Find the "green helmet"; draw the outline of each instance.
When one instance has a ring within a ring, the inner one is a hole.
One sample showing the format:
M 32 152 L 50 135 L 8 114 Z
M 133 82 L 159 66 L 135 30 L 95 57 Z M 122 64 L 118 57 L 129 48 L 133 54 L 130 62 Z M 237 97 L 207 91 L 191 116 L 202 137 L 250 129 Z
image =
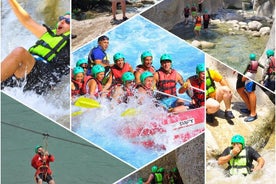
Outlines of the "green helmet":
M 157 172 L 160 173 L 164 173 L 165 169 L 161 167 L 160 167 Z
M 154 165 L 153 167 L 152 165 L 151 171 L 152 173 L 156 173 L 158 169 L 158 167 Z
M 78 66 L 79 67 L 75 67 L 73 71 L 73 74 L 74 76 L 80 73 L 84 73 L 84 69 L 82 67 Z
M 125 85 L 126 81 L 133 81 L 135 78 L 134 74 L 131 72 L 125 72 L 122 76 L 122 80 Z
M 270 49 L 266 51 L 266 53 L 267 57 L 274 56 L 274 51 Z
M 137 184 L 143 184 L 143 178 L 140 177 L 137 182 Z
M 163 54 L 160 59 L 160 62 L 161 64 L 163 60 L 170 60 L 172 62 L 171 56 L 168 54 Z
M 236 135 L 234 135 L 231 140 L 231 144 L 235 143 L 239 143 L 242 144 L 242 148 L 244 148 L 245 144 L 245 142 L 244 137 L 238 134 Z
M 249 56 L 249 59 L 252 60 L 256 60 L 256 55 L 253 53 L 252 52 Z
M 143 65 L 144 63 L 144 59 L 147 57 L 153 57 L 151 52 L 149 51 L 144 51 L 141 55 L 141 61 Z
M 178 172 L 177 166 L 176 168 L 175 166 L 172 170 L 172 172 L 175 172 L 173 173 Z
M 76 67 L 81 66 L 83 64 L 88 64 L 88 63 L 87 59 L 83 58 L 81 59 L 79 59 L 76 64 Z
M 196 73 L 199 74 L 200 72 L 204 72 L 205 70 L 205 66 L 202 62 L 200 65 L 199 63 L 196 67 Z
M 35 153 L 38 153 L 38 149 L 43 147 L 41 145 L 37 145 L 36 147 L 35 145 Z
M 95 77 L 96 77 L 97 74 L 101 72 L 105 72 L 105 69 L 102 65 L 98 64 L 96 65 L 94 65 L 92 69 L 92 76 Z
M 144 83 L 145 79 L 149 77 L 153 77 L 153 76 L 152 72 L 147 71 L 143 72 L 140 76 L 140 80 L 142 84 Z
M 114 53 L 113 60 L 115 63 L 117 60 L 122 58 L 125 59 L 124 55 L 121 53 L 116 53 L 115 55 Z

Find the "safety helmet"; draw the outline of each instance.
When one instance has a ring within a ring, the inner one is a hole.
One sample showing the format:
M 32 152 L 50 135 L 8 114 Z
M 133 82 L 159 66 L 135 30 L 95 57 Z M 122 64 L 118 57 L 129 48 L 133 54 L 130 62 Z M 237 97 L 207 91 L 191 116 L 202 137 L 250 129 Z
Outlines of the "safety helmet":
M 200 74 L 198 73 L 203 72 L 205 71 L 205 66 L 202 62 L 200 65 L 199 63 L 196 67 L 196 74 Z
M 250 60 L 256 60 L 256 55 L 253 53 L 252 52 L 249 56 Z
M 133 81 L 135 78 L 134 74 L 131 72 L 125 72 L 122 76 L 122 80 L 125 85 L 126 81 Z
M 96 77 L 97 74 L 101 72 L 105 72 L 105 69 L 102 65 L 98 64 L 96 65 L 94 65 L 92 69 L 92 76 L 95 77 Z
M 144 59 L 147 57 L 153 57 L 151 52 L 149 51 L 144 51 L 141 55 L 141 61 L 143 65 L 144 63 Z
M 160 59 L 160 63 L 162 63 L 163 60 L 168 60 L 172 62 L 172 59 L 170 55 L 168 54 L 163 54 Z
M 43 147 L 41 145 L 37 145 L 36 147 L 35 145 L 35 153 L 38 153 L 38 149 Z
M 152 165 L 151 171 L 152 173 L 156 173 L 158 169 L 158 168 L 155 164 L 153 167 Z
M 244 148 L 245 144 L 245 142 L 244 137 L 238 134 L 236 135 L 234 135 L 231 140 L 231 144 L 235 143 L 239 143 L 242 144 L 242 148 Z
M 175 166 L 172 170 L 172 172 L 176 173 L 177 172 L 178 172 L 177 166 L 176 168 Z
M 121 53 L 116 53 L 115 55 L 114 53 L 113 60 L 115 63 L 117 60 L 122 58 L 125 59 L 124 55 Z
M 73 74 L 74 76 L 80 73 L 84 73 L 84 69 L 82 67 L 78 66 L 79 67 L 75 67 L 73 71 Z
M 207 13 L 209 11 L 205 9 L 204 12 L 205 13 Z
M 144 83 L 145 79 L 149 77 L 153 77 L 153 76 L 152 72 L 147 71 L 143 72 L 140 76 L 140 80 L 142 84 Z
M 160 173 L 162 173 L 166 170 L 164 168 L 160 167 L 157 172 Z
M 88 63 L 87 59 L 83 58 L 81 59 L 79 59 L 76 64 L 76 67 L 81 66 L 83 64 L 88 64 Z
M 140 177 L 137 182 L 137 184 L 143 184 L 143 178 Z
M 274 51 L 270 49 L 266 51 L 266 53 L 267 57 L 274 56 Z

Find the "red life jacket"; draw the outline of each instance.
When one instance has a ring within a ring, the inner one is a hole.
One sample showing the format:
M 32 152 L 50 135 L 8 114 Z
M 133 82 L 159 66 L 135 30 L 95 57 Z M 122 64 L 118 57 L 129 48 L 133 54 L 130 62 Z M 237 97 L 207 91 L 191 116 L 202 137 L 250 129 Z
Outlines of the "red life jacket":
M 275 75 L 275 58 L 276 57 L 272 56 L 269 58 L 270 60 L 269 66 L 267 74 L 269 75 L 273 75 L 271 74 Z
M 154 74 L 155 73 L 155 69 L 152 65 L 149 69 L 144 67 L 144 65 L 137 65 L 136 68 L 135 72 L 143 73 L 145 71 L 149 71 L 153 73 Z
M 119 68 L 117 65 L 113 65 L 111 68 L 111 69 L 113 76 L 114 81 L 113 79 L 112 82 L 114 84 L 123 84 L 122 79 L 121 79 L 123 74 L 126 72 L 130 72 L 130 68 L 131 68 L 130 64 L 126 63 L 125 62 L 123 68 Z
M 86 88 L 87 82 L 93 77 L 89 76 L 85 76 L 83 81 L 81 82 L 79 82 L 72 78 L 71 80 L 73 83 L 75 87 L 75 90 L 71 90 L 71 94 L 72 96 L 79 95 L 83 95 L 87 93 L 87 89 Z
M 211 17 L 207 14 L 204 14 L 203 16 L 203 20 L 206 22 L 208 22 L 210 18 Z
M 251 60 L 249 66 L 249 67 L 247 71 L 251 73 L 257 73 L 258 66 L 258 64 L 259 66 L 258 61 Z
M 176 96 L 176 88 L 177 72 L 173 69 L 172 68 L 170 73 L 166 73 L 161 67 L 157 72 L 159 77 L 159 80 L 157 84 L 156 85 L 158 90 L 165 93 Z
M 140 86 L 141 87 L 146 91 L 146 94 L 152 97 L 153 97 L 153 91 L 149 88 L 148 88 L 144 85 L 140 84 L 139 83 L 136 87 L 137 90 Z
M 192 6 L 191 9 L 192 12 L 196 11 L 196 7 Z
M 102 82 L 95 78 L 90 78 L 87 82 L 90 80 L 95 80 L 97 85 L 96 88 L 97 88 L 95 94 L 92 94 L 96 97 L 99 97 L 102 91 L 103 91 L 103 87 Z
M 193 96 L 191 98 L 197 103 L 195 104 L 194 104 L 196 108 L 200 107 L 205 105 L 205 93 L 195 89 L 193 89 Z M 195 75 L 189 78 L 191 85 L 195 87 L 196 88 L 200 89 L 205 90 L 205 82 L 200 80 L 197 75 Z
M 184 7 L 184 13 L 185 15 L 189 15 L 190 11 L 190 9 L 186 7 L 185 9 Z

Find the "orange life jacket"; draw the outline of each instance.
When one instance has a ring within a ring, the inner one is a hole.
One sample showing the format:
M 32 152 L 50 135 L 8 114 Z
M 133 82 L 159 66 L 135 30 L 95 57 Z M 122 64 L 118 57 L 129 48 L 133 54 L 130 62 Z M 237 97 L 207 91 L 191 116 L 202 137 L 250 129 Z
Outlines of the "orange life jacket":
M 115 84 L 123 84 L 122 79 L 121 79 L 123 74 L 126 72 L 130 72 L 130 68 L 131 68 L 130 64 L 126 63 L 125 62 L 123 68 L 119 68 L 117 65 L 113 65 L 111 68 L 112 74 L 113 74 L 113 78 L 112 83 Z
M 162 68 L 157 71 L 159 78 L 159 80 L 157 84 L 156 85 L 157 89 L 162 92 L 172 95 L 176 96 L 176 88 L 177 74 L 176 70 L 173 69 L 172 68 L 170 73 L 166 73 Z

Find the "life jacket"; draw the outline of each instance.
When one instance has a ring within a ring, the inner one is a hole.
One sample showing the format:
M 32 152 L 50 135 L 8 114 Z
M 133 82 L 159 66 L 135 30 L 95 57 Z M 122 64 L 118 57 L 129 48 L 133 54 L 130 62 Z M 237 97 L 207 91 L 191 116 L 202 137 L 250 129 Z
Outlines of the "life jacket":
M 151 182 L 151 184 L 162 184 L 163 182 L 163 177 L 161 173 L 152 173 L 154 176 L 154 178 Z
M 176 86 L 177 74 L 176 70 L 173 69 L 172 68 L 170 73 L 166 73 L 161 67 L 157 72 L 159 77 L 159 80 L 157 84 L 156 85 L 157 89 L 162 92 L 172 95 L 176 96 L 177 95 L 176 90 Z M 159 97 L 160 99 L 165 97 L 167 96 L 163 95 Z
M 195 107 L 196 108 L 200 107 L 205 105 L 205 93 L 201 91 L 194 89 L 193 90 L 193 96 L 191 98 L 196 102 Z M 191 85 L 199 89 L 200 89 L 204 90 L 205 86 L 205 82 L 200 80 L 198 76 L 196 75 L 193 76 L 189 78 Z
M 196 11 L 196 7 L 192 6 L 191 9 L 192 12 Z
M 149 71 L 154 74 L 156 70 L 155 69 L 152 65 L 149 69 L 144 67 L 144 65 L 137 65 L 136 68 L 135 72 L 143 73 L 145 71 Z
M 145 86 L 141 84 L 138 84 L 136 87 L 137 90 L 140 86 L 141 87 L 145 90 L 147 95 L 152 96 L 153 96 L 153 91 Z
M 125 62 L 123 68 L 119 68 L 117 65 L 113 65 L 111 68 L 112 73 L 113 75 L 113 79 L 112 81 L 113 85 L 118 84 L 123 84 L 122 77 L 122 76 L 125 72 L 129 72 L 131 67 L 130 64 L 126 63 Z
M 184 8 L 184 13 L 185 15 L 189 15 L 190 11 L 190 9 L 188 8 Z
M 200 16 L 197 16 L 196 19 L 195 25 L 197 26 L 201 26 L 201 21 L 202 21 Z
M 206 22 L 208 22 L 210 18 L 211 17 L 207 14 L 204 14 L 203 16 L 203 20 Z
M 95 49 L 99 49 L 100 47 L 100 49 L 104 54 L 105 55 L 103 59 L 102 58 L 102 63 L 105 64 L 109 65 L 110 63 L 109 64 L 109 60 L 107 56 L 107 55 L 104 50 L 101 50 L 103 49 L 99 46 L 92 48 L 89 53 L 88 56 L 88 65 L 89 69 L 92 68 L 93 65 L 95 65 L 95 59 L 93 53 Z
M 95 80 L 97 85 L 95 92 L 93 95 L 98 98 L 103 90 L 103 87 L 102 82 L 95 78 L 91 78 L 87 80 L 87 82 L 88 84 L 88 81 L 93 80 Z M 86 84 L 86 90 L 89 91 L 88 87 Z
M 211 96 L 209 96 L 210 94 L 215 92 L 216 87 L 214 82 L 210 75 L 209 69 L 207 67 L 206 71 L 207 69 L 206 78 L 206 89 L 205 94 L 206 92 L 206 97 L 208 98 Z
M 81 82 L 76 81 L 73 77 L 71 80 L 73 83 L 75 87 L 75 90 L 71 90 L 71 94 L 72 96 L 79 95 L 85 95 L 87 92 L 86 86 L 88 81 L 93 77 L 90 76 L 85 76 L 83 81 Z
M 258 65 L 259 67 L 258 61 L 252 60 L 251 60 L 248 68 L 247 71 L 251 73 L 257 73 Z
M 247 162 L 248 164 L 247 157 L 247 153 L 246 148 L 244 149 L 236 156 L 230 159 L 229 163 L 230 167 L 230 169 L 229 170 L 231 175 L 243 174 L 246 175 L 250 173 L 249 169 L 247 165 L 248 165 Z
M 70 34 L 70 32 L 69 31 L 65 33 L 60 35 L 56 35 L 56 29 L 52 30 L 50 28 L 43 24 L 44 27 L 46 27 L 47 31 L 45 34 L 43 34 L 41 38 L 37 41 L 35 45 L 28 49 L 31 54 L 37 55 L 42 58 L 48 62 L 51 62 L 55 57 L 60 50 L 66 46 L 67 42 L 69 42 Z
M 270 75 L 275 75 L 275 58 L 276 57 L 272 56 L 268 59 L 270 60 L 269 65 L 269 69 L 268 67 L 267 74 Z

